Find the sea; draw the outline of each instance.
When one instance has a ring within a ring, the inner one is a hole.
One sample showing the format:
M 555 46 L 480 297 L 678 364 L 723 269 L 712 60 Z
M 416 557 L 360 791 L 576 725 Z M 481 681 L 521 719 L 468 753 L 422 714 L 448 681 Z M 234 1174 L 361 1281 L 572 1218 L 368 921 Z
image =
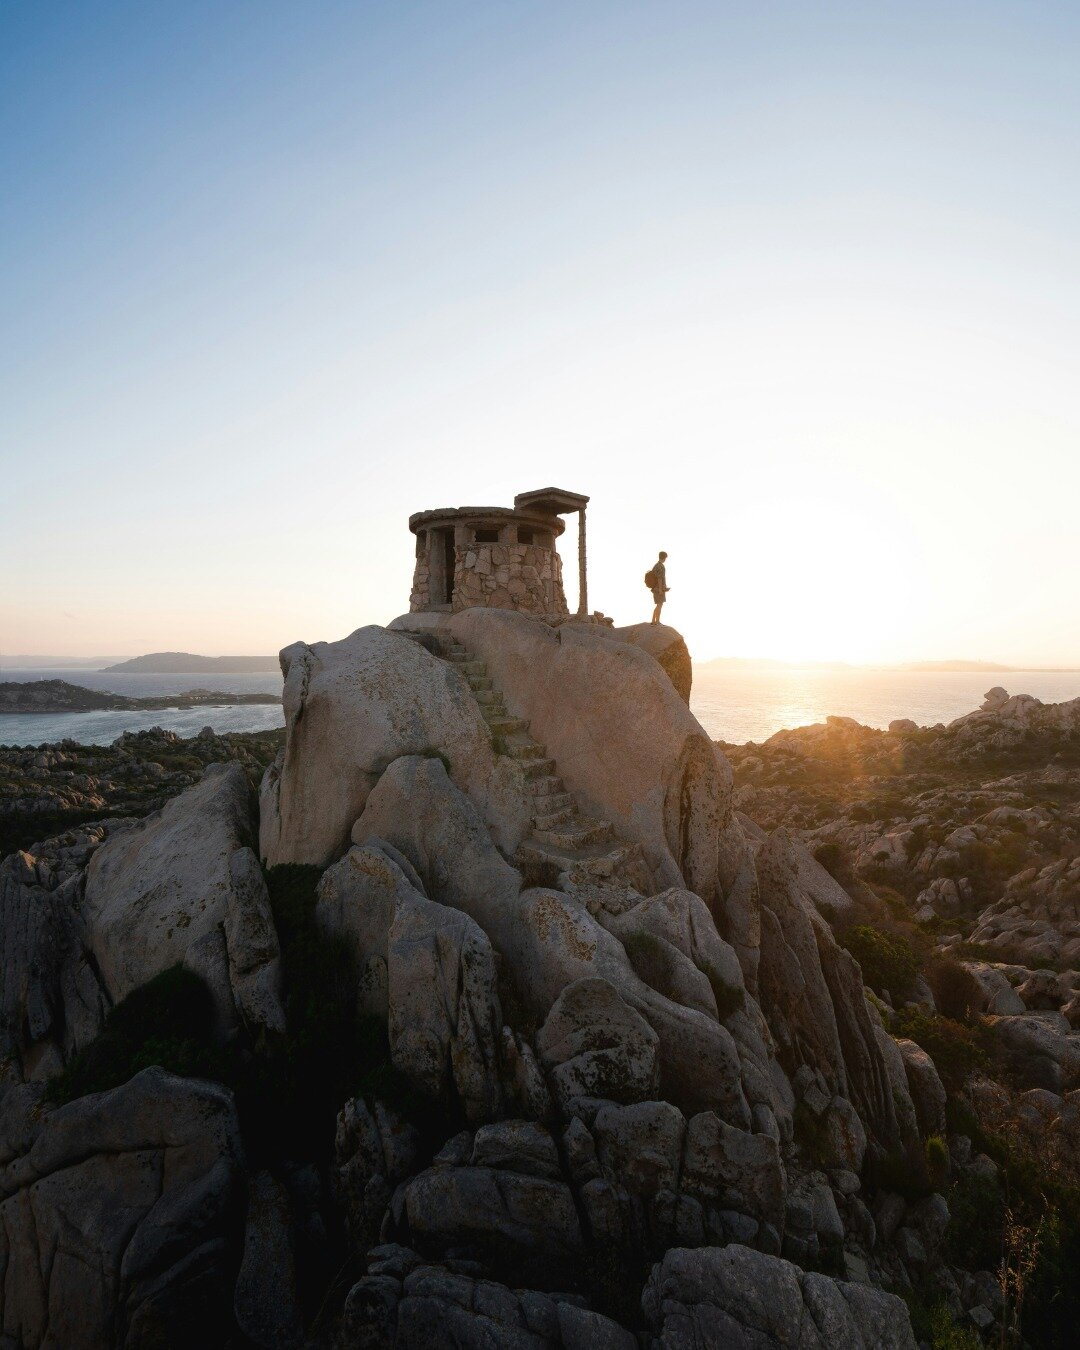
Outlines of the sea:
M 910 718 L 922 726 L 950 721 L 979 707 L 987 690 L 999 684 L 1012 693 L 1030 693 L 1049 703 L 1080 697 L 1080 672 L 924 672 L 854 669 L 823 670 L 726 668 L 704 665 L 695 670 L 690 708 L 712 738 L 738 744 L 763 741 L 778 730 L 822 722 L 829 714 L 852 717 L 866 725 L 883 728 L 896 718 Z M 222 706 L 189 709 L 43 714 L 8 714 L 0 716 L 0 745 L 36 745 L 68 738 L 87 744 L 109 744 L 123 732 L 159 726 L 187 737 L 209 725 L 217 732 L 263 731 L 284 725 L 281 705 Z M 138 697 L 181 693 L 200 687 L 231 693 L 281 693 L 281 672 L 206 675 L 121 674 L 69 669 L 0 669 L 0 680 L 62 679 L 92 689 Z
M 0 714 L 0 745 L 25 746 L 70 739 L 85 744 L 109 745 L 124 732 L 160 727 L 189 738 L 208 725 L 217 733 L 264 731 L 285 725 L 281 704 L 203 706 L 190 709 L 164 709 L 148 711 L 96 711 L 73 713 Z M 235 674 L 200 673 L 188 674 L 116 673 L 81 669 L 13 668 L 0 670 L 0 681 L 60 680 L 89 689 L 135 697 L 181 694 L 199 688 L 225 693 L 282 693 L 281 670 Z

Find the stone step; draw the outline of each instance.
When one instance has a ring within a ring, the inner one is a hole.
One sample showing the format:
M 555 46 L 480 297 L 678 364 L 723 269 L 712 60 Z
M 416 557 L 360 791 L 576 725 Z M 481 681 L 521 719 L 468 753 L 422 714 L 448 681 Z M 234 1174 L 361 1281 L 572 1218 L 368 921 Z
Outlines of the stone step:
M 613 836 L 612 827 L 606 822 L 589 822 L 580 817 L 570 825 L 561 828 L 534 830 L 534 839 L 555 849 L 573 853 L 601 843 L 609 842 Z
M 576 809 L 576 804 L 570 794 L 563 792 L 546 794 L 533 794 L 533 803 L 535 814 L 548 814 L 565 809 Z
M 497 690 L 489 689 L 472 689 L 476 702 L 483 708 L 496 708 L 501 711 L 505 712 L 505 707 L 502 696 Z
M 492 690 L 493 686 L 493 682 L 489 676 L 474 676 L 467 676 L 469 684 L 473 691 L 477 693 Z
M 532 778 L 531 784 L 532 792 L 535 799 L 556 798 L 565 795 L 565 786 L 559 775 L 551 774 L 543 777 Z
M 526 778 L 532 780 L 541 779 L 552 774 L 555 766 L 553 760 L 549 758 L 531 758 L 519 755 Z
M 534 830 L 550 831 L 568 823 L 574 818 L 575 810 L 572 802 L 547 812 L 537 812 L 533 817 Z
M 450 663 L 461 673 L 467 676 L 487 677 L 487 671 L 485 663 L 481 661 L 471 659 L 467 658 L 451 658 Z
M 569 872 L 585 875 L 598 880 L 607 880 L 617 876 L 629 865 L 634 873 L 641 867 L 640 849 L 636 845 L 617 844 L 613 847 L 601 845 L 595 851 L 587 850 L 584 856 L 573 860 Z
M 588 878 L 592 880 L 605 881 L 617 876 L 627 862 L 634 862 L 636 847 L 621 844 L 613 846 L 601 844 L 570 852 L 545 844 L 534 835 L 522 843 L 517 852 L 516 863 L 520 867 L 542 868 L 557 875 L 564 874 L 571 878 Z
M 494 733 L 504 736 L 512 735 L 517 732 L 527 731 L 528 725 L 523 719 L 511 717 L 503 713 L 495 713 L 485 708 L 483 712 L 488 725 Z

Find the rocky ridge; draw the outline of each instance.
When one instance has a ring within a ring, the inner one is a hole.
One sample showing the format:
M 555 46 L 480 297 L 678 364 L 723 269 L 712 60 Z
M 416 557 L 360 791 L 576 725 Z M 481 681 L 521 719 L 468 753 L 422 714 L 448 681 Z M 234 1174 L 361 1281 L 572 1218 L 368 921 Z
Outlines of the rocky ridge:
M 995 1335 L 1006 1318 L 992 1269 L 950 1248 L 954 1187 L 996 1168 L 947 1118 L 943 1066 L 895 1021 L 902 1001 L 863 989 L 877 975 L 843 943 L 849 919 L 887 906 L 868 879 L 820 856 L 823 822 L 776 818 L 783 785 L 770 782 L 770 752 L 735 754 L 737 777 L 687 709 L 677 635 L 648 637 L 494 610 L 468 610 L 284 650 L 286 736 L 255 797 L 241 763 L 214 764 L 142 820 L 107 820 L 7 857 L 0 866 L 4 943 L 0 1333 L 17 1346 L 44 1346 L 72 1296 L 99 1310 L 70 1332 L 71 1345 L 182 1345 L 195 1318 L 203 1344 L 277 1346 L 915 1346 L 906 1303 Z M 163 978 L 205 1000 L 205 1045 L 153 1031 L 153 992 Z M 77 1276 L 49 1256 L 48 1204 L 80 1226 Z M 747 790 L 765 794 L 756 822 Z

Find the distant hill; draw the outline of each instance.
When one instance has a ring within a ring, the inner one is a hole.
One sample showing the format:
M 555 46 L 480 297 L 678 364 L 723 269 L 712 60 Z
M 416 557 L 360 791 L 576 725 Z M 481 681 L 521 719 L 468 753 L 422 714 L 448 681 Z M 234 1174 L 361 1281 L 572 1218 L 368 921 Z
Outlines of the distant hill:
M 175 695 L 132 697 L 88 689 L 62 680 L 41 680 L 28 682 L 0 681 L 0 714 L 17 713 L 36 713 L 181 709 L 228 705 L 266 705 L 280 703 L 279 695 L 269 693 L 233 693 L 198 689 Z
M 159 673 L 163 674 L 248 673 L 276 672 L 278 668 L 278 658 L 270 656 L 231 656 L 211 657 L 181 652 L 161 652 L 144 655 L 103 668 L 108 673 Z
M 972 672 L 1002 673 L 1016 670 L 1016 667 L 990 662 L 966 660 L 941 660 L 903 663 L 898 669 L 910 671 L 935 672 Z

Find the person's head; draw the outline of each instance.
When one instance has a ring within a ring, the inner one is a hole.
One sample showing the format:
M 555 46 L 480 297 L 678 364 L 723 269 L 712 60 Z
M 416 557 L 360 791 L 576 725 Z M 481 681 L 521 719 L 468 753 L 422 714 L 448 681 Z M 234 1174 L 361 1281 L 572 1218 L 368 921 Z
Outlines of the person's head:
M 668 554 L 664 551 L 660 551 L 659 556 L 659 561 L 663 562 L 667 560 Z

